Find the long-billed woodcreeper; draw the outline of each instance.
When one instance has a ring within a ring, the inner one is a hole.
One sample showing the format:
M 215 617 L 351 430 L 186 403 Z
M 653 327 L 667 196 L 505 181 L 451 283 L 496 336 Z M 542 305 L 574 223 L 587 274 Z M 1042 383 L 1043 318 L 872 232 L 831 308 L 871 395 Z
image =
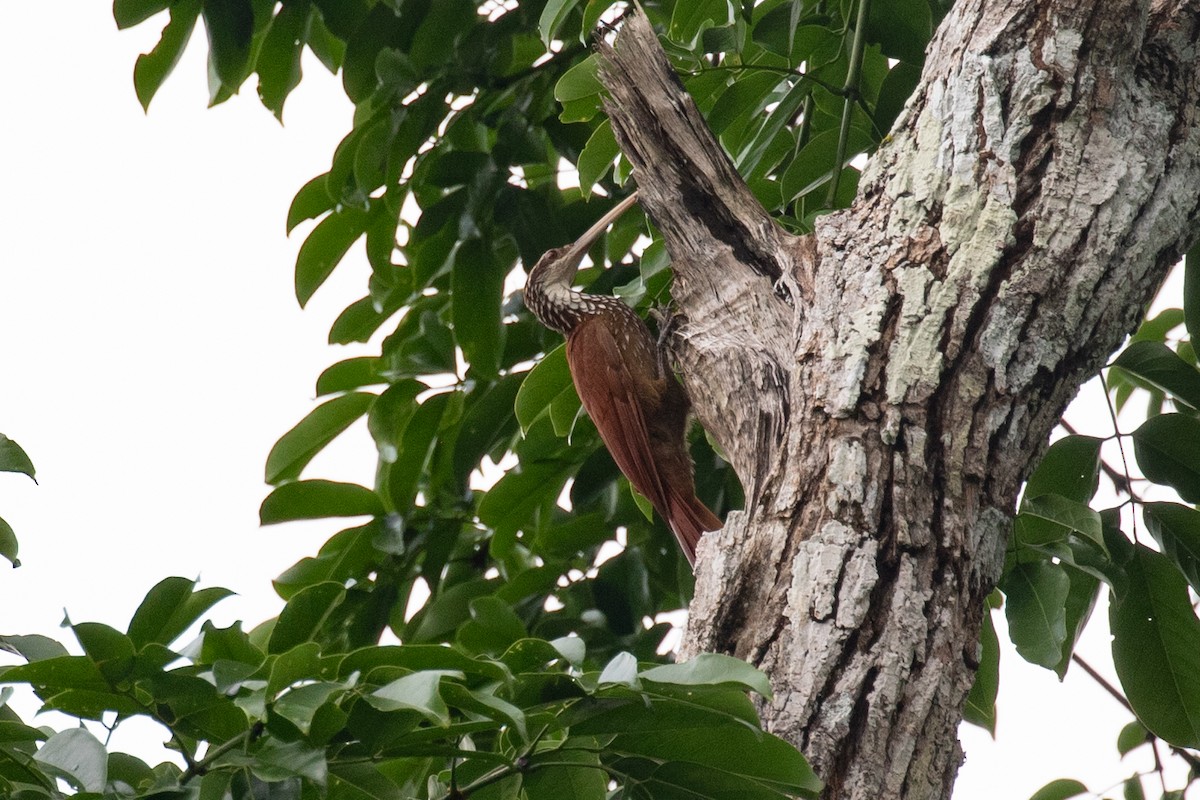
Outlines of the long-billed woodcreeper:
M 618 298 L 575 291 L 570 286 L 583 258 L 595 239 L 636 201 L 636 193 L 624 199 L 586 231 L 574 244 L 548 250 L 531 270 L 524 293 L 525 304 L 544 325 L 565 335 L 567 360 L 578 395 L 618 467 L 637 491 L 647 498 L 672 529 L 690 563 L 694 565 L 696 545 L 704 532 L 719 529 L 723 523 L 695 495 L 693 469 L 685 437 L 690 403 L 647 324 Z

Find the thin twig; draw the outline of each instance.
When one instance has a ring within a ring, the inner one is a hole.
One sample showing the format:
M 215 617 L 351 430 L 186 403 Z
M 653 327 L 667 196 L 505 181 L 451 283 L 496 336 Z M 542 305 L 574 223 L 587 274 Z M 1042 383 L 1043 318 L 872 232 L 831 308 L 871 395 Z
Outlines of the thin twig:
M 1076 653 L 1072 653 L 1071 660 L 1078 665 L 1110 695 L 1131 713 L 1134 713 L 1131 705 L 1121 692 L 1089 664 Z
M 1168 792 L 1165 779 L 1165 774 L 1163 765 L 1158 748 L 1158 741 L 1156 737 L 1155 739 L 1151 741 L 1151 745 L 1156 772 L 1158 773 L 1163 794 Z
M 254 723 L 250 728 L 207 752 L 204 758 L 197 762 L 193 761 L 180 777 L 180 784 L 184 784 L 196 777 L 203 776 L 219 757 L 248 741 L 253 741 L 261 735 L 264 727 L 262 721 Z
M 1116 491 L 1125 494 L 1136 503 L 1143 503 L 1144 501 L 1131 485 L 1131 479 L 1101 458 L 1098 463 L 1101 470 L 1113 485 Z M 1071 435 L 1079 435 L 1077 430 L 1064 419 L 1060 419 L 1059 425 Z
M 1116 412 L 1111 399 L 1106 379 L 1102 371 L 1099 376 L 1107 406 L 1109 410 L 1117 443 L 1126 479 L 1131 485 L 1132 481 L 1130 474 L 1128 461 L 1123 443 L 1123 435 L 1120 431 Z M 1133 512 L 1130 516 L 1134 543 L 1138 542 L 1137 514 Z

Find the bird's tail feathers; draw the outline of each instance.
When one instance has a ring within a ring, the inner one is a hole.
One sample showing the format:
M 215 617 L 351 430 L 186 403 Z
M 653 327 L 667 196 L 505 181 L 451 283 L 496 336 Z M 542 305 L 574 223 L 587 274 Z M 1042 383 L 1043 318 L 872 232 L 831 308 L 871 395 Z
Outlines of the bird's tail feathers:
M 723 523 L 708 507 L 693 494 L 689 496 L 682 496 L 669 492 L 667 521 L 680 544 L 690 564 L 694 566 L 696 548 L 701 536 L 706 532 L 720 529 Z

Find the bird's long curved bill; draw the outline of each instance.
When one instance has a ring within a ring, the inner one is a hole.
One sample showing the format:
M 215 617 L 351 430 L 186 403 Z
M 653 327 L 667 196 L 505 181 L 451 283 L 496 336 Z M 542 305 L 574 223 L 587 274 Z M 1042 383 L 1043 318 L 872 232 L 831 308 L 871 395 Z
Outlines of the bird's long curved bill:
M 635 191 L 621 201 L 598 220 L 571 245 L 567 258 L 579 261 L 597 238 L 627 210 L 638 200 L 638 193 Z

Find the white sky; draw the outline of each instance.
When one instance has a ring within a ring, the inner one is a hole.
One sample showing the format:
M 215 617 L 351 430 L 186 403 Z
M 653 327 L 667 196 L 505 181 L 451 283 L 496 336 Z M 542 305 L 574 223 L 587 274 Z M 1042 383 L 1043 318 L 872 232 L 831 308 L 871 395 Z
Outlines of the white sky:
M 250 627 L 280 610 L 269 580 L 340 529 L 334 521 L 258 528 L 257 509 L 268 489 L 262 481 L 264 459 L 274 441 L 313 407 L 314 378 L 329 364 L 362 351 L 325 345 L 328 326 L 346 304 L 364 294 L 367 269 L 361 258 L 341 267 L 302 313 L 292 297 L 292 263 L 306 227 L 289 241 L 284 234 L 285 212 L 296 189 L 326 168 L 335 146 L 350 127 L 351 109 L 337 81 L 312 61 L 285 111 L 285 129 L 259 104 L 249 83 L 240 97 L 209 111 L 199 29 L 185 58 L 144 116 L 130 79 L 135 56 L 154 46 L 162 21 L 118 34 L 107 2 L 67 2 L 7 3 L 0 12 L 8 37 L 0 56 L 5 105 L 0 170 L 0 431 L 19 441 L 37 465 L 40 487 L 18 475 L 0 475 L 0 514 L 18 531 L 23 568 L 0 571 L 0 633 L 39 633 L 70 639 L 58 626 L 66 609 L 76 621 L 97 620 L 122 628 L 149 587 L 166 575 L 200 576 L 203 585 L 224 585 L 239 593 L 212 612 L 219 625 L 243 618 Z M 962 732 L 968 758 L 956 788 L 955 798 L 1025 798 L 1053 777 L 1076 777 L 1098 793 L 1150 764 L 1147 748 L 1118 763 L 1114 739 L 1128 716 L 1078 669 L 1061 686 L 1052 674 L 1022 662 L 1009 645 L 1003 653 L 998 741 L 967 725 Z M 360 425 L 318 458 L 305 475 L 371 483 L 374 451 Z M 1107 630 L 1095 623 L 1079 651 L 1111 677 Z M 128 746 L 145 748 L 157 735 L 146 730 Z M 1110 433 L 1102 415 L 1085 432 Z

